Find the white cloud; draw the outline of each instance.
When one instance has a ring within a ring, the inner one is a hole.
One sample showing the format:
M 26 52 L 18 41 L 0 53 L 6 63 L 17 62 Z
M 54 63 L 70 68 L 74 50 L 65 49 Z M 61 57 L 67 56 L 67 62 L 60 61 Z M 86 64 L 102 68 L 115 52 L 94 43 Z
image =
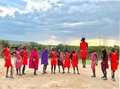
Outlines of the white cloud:
M 71 23 L 63 23 L 63 26 L 68 27 L 82 26 L 89 25 L 97 25 L 107 23 L 112 23 L 112 20 L 108 18 L 104 18 L 99 20 L 98 19 L 89 21 L 84 21 Z
M 53 39 L 49 39 L 45 41 L 38 41 L 37 43 L 48 45 L 57 45 L 62 43 L 62 41 L 57 40 Z
M 72 33 L 74 31 L 66 30 L 61 31 L 64 33 Z
M 98 4 L 94 2 L 88 3 L 89 2 L 85 2 L 77 5 L 71 5 L 68 11 L 68 13 L 76 13 L 80 12 L 78 13 L 84 12 L 93 13 L 97 11 L 97 13 L 100 9 L 101 11 L 101 5 Z
M 0 16 L 3 17 L 8 16 L 6 15 L 13 16 L 14 18 L 14 13 L 17 11 L 19 11 L 19 9 L 11 7 L 6 7 L 0 6 Z
M 30 12 L 34 11 L 35 10 L 41 10 L 45 11 L 51 8 L 53 6 L 49 5 L 51 4 L 46 1 L 34 0 L 35 1 L 31 0 L 23 0 L 27 2 L 26 10 Z
M 47 11 L 47 10 L 52 8 L 54 6 L 52 5 L 57 5 L 57 2 L 60 0 L 22 0 L 26 2 L 27 2 L 26 11 L 31 12 L 35 10 L 36 10 L 40 11 L 39 10 L 43 11 Z M 61 6 L 60 4 L 59 6 Z
M 78 2 L 82 2 L 86 1 L 90 2 L 94 2 L 107 1 L 120 1 L 118 0 L 64 0 L 65 3 L 69 3 Z
M 25 14 L 33 12 L 36 10 L 39 11 L 46 11 L 50 9 L 52 9 L 53 6 L 56 6 L 61 7 L 63 5 L 61 4 L 57 4 L 59 0 L 22 0 L 22 1 L 27 3 L 27 6 L 26 4 L 24 11 L 23 9 L 19 9 L 19 5 L 18 8 L 15 4 L 15 6 L 11 4 L 11 5 L 4 6 L 0 6 L 0 16 L 3 17 L 8 16 L 6 15 L 10 16 L 13 16 L 14 17 L 15 12 L 19 12 L 21 14 Z

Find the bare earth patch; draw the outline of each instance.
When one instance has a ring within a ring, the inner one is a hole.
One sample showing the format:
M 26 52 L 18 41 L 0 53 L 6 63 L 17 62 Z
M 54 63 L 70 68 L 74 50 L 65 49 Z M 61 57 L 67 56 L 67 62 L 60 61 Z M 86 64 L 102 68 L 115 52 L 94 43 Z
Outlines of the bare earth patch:
M 5 78 L 4 73 L 5 75 L 5 68 L 3 67 L 4 65 L 4 60 L 2 59 L 0 59 L 0 89 L 119 89 L 119 72 L 117 69 L 116 74 L 116 80 L 114 83 L 111 79 L 111 72 L 110 68 L 106 71 L 108 71 L 108 79 L 109 80 L 105 81 L 101 79 L 102 75 L 101 67 L 100 66 L 100 61 L 99 64 L 96 68 L 97 72 L 96 70 L 97 77 L 96 78 L 92 78 L 91 75 L 92 75 L 91 66 L 89 65 L 88 64 L 86 69 L 83 69 L 81 65 L 79 65 L 80 73 L 80 75 L 74 74 L 72 68 L 70 70 L 71 73 L 70 74 L 66 73 L 64 74 L 58 73 L 58 69 L 57 67 L 56 74 L 51 74 L 50 71 L 50 65 L 49 65 L 47 70 L 48 72 L 48 74 L 42 75 L 42 67 L 41 65 L 39 66 L 38 75 L 36 76 L 33 75 L 33 70 L 27 68 L 26 71 L 26 75 L 22 76 L 16 76 L 15 71 L 14 72 L 14 79 Z M 67 72 L 67 69 L 66 70 Z

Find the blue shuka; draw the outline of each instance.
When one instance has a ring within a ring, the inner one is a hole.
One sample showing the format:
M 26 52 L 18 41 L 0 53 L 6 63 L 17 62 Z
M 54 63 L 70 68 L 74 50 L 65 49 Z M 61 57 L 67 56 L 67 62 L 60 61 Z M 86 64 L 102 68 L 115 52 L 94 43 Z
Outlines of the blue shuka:
M 48 53 L 45 49 L 42 53 L 41 58 L 41 64 L 48 65 Z

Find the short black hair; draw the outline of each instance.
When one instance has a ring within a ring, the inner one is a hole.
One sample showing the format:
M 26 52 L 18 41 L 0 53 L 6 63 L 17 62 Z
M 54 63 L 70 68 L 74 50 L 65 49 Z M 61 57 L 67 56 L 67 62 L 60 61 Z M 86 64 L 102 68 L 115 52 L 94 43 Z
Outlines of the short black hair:
M 84 36 L 81 40 L 81 41 L 85 41 L 85 37 Z

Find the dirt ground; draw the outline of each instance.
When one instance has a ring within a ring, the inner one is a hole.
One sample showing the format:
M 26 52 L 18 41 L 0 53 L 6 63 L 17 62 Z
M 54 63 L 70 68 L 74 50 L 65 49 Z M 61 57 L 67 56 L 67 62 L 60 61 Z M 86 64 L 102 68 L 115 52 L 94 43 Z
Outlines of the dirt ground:
M 51 74 L 50 71 L 50 64 L 47 69 L 48 74 L 42 75 L 42 67 L 40 64 L 39 69 L 37 72 L 39 74 L 36 76 L 33 75 L 33 70 L 27 68 L 26 71 L 26 75 L 22 76 L 16 76 L 15 69 L 14 70 L 14 79 L 6 78 L 5 77 L 5 68 L 3 67 L 4 65 L 4 60 L 2 59 L 0 59 L 0 89 L 119 89 L 119 72 L 117 69 L 116 74 L 116 80 L 115 82 L 111 80 L 111 72 L 110 68 L 106 71 L 108 71 L 108 80 L 103 80 L 101 79 L 102 75 L 100 64 L 100 61 L 99 64 L 96 68 L 96 73 L 97 77 L 96 78 L 92 78 L 91 76 L 92 74 L 91 70 L 91 66 L 89 65 L 88 64 L 86 69 L 83 69 L 81 64 L 80 66 L 79 64 L 80 74 L 81 75 L 75 74 L 73 74 L 73 71 L 71 67 L 70 71 L 70 74 L 66 73 L 64 74 L 58 73 L 58 69 L 57 67 L 56 74 Z M 66 70 L 67 72 L 67 69 Z

